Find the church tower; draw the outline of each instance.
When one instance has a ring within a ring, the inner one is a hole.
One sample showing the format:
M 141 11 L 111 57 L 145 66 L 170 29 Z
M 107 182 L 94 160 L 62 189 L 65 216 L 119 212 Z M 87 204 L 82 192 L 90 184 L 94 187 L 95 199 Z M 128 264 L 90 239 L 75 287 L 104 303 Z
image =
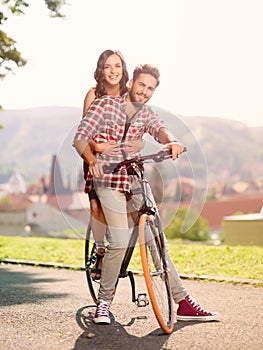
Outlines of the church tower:
M 64 187 L 63 181 L 62 177 L 59 163 L 56 155 L 53 155 L 52 160 L 51 170 L 50 179 L 50 183 L 49 188 L 47 194 L 54 195 L 64 194 L 69 193 L 68 189 Z

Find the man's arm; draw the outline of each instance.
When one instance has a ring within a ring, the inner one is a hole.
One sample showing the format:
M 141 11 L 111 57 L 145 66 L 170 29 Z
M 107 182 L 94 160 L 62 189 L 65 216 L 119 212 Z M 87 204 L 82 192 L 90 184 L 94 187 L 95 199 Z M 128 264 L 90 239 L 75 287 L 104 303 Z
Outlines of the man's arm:
M 176 140 L 172 133 L 167 129 L 165 128 L 160 128 L 159 131 L 158 135 L 158 139 L 161 144 L 164 144 L 164 148 L 170 149 L 172 154 L 172 158 L 175 159 L 184 151 L 184 147 L 183 144 Z

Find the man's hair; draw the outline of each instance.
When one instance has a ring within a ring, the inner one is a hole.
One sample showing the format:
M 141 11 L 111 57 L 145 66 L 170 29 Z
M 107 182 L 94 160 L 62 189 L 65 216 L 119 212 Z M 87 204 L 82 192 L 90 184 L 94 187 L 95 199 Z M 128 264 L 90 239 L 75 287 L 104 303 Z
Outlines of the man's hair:
M 160 72 L 159 71 L 156 67 L 149 64 L 143 64 L 145 65 L 141 65 L 135 68 L 133 74 L 133 81 L 137 81 L 136 80 L 140 74 L 149 74 L 153 76 L 156 79 L 157 83 L 156 88 L 160 83 L 160 79 L 159 81 L 160 76 Z

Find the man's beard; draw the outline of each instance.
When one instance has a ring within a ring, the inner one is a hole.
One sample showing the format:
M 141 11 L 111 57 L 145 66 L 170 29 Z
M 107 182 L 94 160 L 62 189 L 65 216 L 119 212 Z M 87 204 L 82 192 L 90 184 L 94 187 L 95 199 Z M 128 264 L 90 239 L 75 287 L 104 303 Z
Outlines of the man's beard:
M 130 90 L 129 93 L 130 100 L 133 105 L 137 108 L 139 109 L 143 107 L 144 103 L 140 102 L 138 102 L 136 101 L 132 90 Z

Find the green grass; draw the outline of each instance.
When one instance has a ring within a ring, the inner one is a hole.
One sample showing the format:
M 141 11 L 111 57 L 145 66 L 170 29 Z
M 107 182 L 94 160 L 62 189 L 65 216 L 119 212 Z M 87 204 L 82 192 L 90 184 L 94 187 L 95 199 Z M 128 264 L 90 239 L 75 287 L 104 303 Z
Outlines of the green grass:
M 212 246 L 200 244 L 183 244 L 179 241 L 169 241 L 169 248 L 170 254 L 176 265 L 179 273 L 187 274 L 216 276 L 231 278 L 239 278 L 263 280 L 263 247 L 253 246 Z M 14 237 L 0 236 L 0 260 L 4 258 L 35 261 L 60 263 L 67 265 L 74 265 L 80 267 L 84 267 L 84 240 L 64 239 L 29 237 Z M 141 270 L 140 257 L 138 248 L 136 248 L 130 267 L 135 270 Z
M 218 276 L 251 279 L 256 279 L 263 280 L 263 247 L 255 246 L 214 246 L 198 244 L 189 244 L 191 245 L 180 244 L 170 241 L 169 244 L 169 251 L 179 271 L 186 274 Z
M 84 266 L 84 240 L 64 239 L 29 237 L 14 237 L 0 236 L 0 258 L 18 259 L 25 260 L 34 260 L 44 262 L 53 262 L 68 265 Z

